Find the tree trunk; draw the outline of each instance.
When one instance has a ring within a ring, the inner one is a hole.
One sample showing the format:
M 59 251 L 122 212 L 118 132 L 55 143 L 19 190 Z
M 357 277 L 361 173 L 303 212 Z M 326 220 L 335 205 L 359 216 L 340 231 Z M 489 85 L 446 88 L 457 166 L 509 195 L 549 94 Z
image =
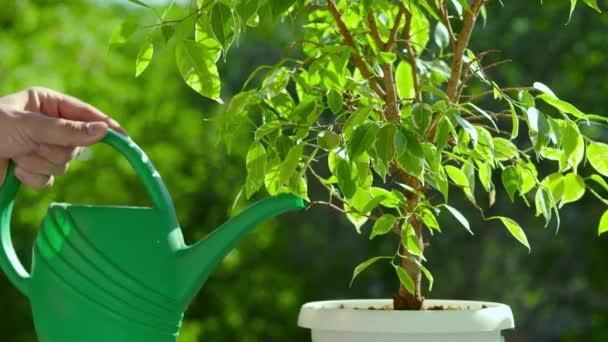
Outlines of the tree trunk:
M 402 284 L 398 293 L 393 296 L 393 306 L 394 310 L 421 310 L 424 299 L 421 292 L 421 286 L 422 276 L 420 268 L 410 259 L 405 258 L 401 260 L 403 267 L 414 282 L 414 294 L 410 293 Z M 415 231 L 419 246 L 421 251 L 424 251 L 424 242 L 422 232 L 423 225 L 421 220 L 413 215 L 409 222 Z M 417 195 L 407 192 L 406 197 L 408 198 L 407 211 L 412 212 L 416 207 L 420 200 Z M 404 182 L 415 189 L 420 188 L 421 184 L 418 179 L 406 174 L 403 178 Z M 421 261 L 419 257 L 412 256 L 420 263 Z M 409 253 L 405 251 L 406 256 Z

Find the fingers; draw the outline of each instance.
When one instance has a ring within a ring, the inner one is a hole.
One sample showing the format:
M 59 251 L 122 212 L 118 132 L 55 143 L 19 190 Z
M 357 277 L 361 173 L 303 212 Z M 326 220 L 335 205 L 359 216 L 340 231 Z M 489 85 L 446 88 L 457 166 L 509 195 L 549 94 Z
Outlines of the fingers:
M 0 186 L 3 185 L 6 178 L 7 171 L 8 167 L 9 161 L 8 159 L 0 159 Z
M 68 168 L 68 163 L 55 164 L 44 158 L 38 155 L 34 154 L 28 154 L 14 159 L 16 166 L 28 172 L 33 174 L 44 175 L 61 175 L 66 173 Z
M 53 185 L 54 181 L 54 177 L 51 175 L 44 175 L 32 173 L 22 168 L 17 164 L 14 170 L 15 175 L 22 183 L 34 189 L 41 190 L 49 187 Z
M 63 146 L 86 146 L 94 144 L 103 138 L 106 134 L 108 126 L 105 122 L 84 122 L 52 118 L 35 113 L 31 113 L 23 118 L 21 129 L 25 131 L 29 138 L 36 143 Z
M 94 107 L 71 96 L 60 93 L 47 88 L 35 87 L 28 90 L 34 94 L 29 97 L 36 97 L 39 101 L 39 111 L 47 115 L 69 120 L 89 122 L 96 122 L 94 121 L 104 122 L 113 129 L 126 134 L 126 133 L 115 120 L 110 118 L 99 110 Z
M 32 153 L 22 156 L 17 157 L 13 159 L 16 165 L 15 170 L 15 174 L 21 182 L 35 189 L 43 189 L 52 186 L 54 182 L 54 175 L 61 175 L 66 173 L 68 169 L 68 162 L 74 158 L 79 148 L 72 148 L 48 145 L 42 145 L 39 150 L 38 154 Z M 9 161 L 0 160 L 0 176 L 2 176 L 2 172 L 6 173 L 6 168 L 1 165 L 5 162 L 7 166 Z
M 70 147 L 66 147 L 53 145 L 41 144 L 37 154 L 41 157 L 52 163 L 57 165 L 61 165 L 66 164 L 72 160 L 78 155 L 80 148 Z

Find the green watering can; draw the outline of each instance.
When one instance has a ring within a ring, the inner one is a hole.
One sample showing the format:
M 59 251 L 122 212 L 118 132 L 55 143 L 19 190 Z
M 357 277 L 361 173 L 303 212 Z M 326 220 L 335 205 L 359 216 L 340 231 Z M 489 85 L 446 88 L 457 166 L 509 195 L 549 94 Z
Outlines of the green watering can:
M 143 182 L 154 207 L 95 206 L 53 203 L 44 219 L 34 247 L 31 274 L 27 272 L 19 261 L 13 248 L 10 233 L 11 212 L 19 184 L 13 172 L 14 165 L 9 166 L 6 181 L 0 189 L 0 266 L 10 280 L 31 302 L 35 327 L 40 342 L 176 342 L 184 311 L 211 271 L 245 234 L 259 223 L 276 215 L 305 207 L 302 199 L 292 195 L 282 195 L 262 200 L 222 225 L 202 240 L 190 247 L 185 244 L 170 196 L 158 173 L 145 154 L 132 140 L 110 130 L 103 141 L 117 150 L 127 159 Z

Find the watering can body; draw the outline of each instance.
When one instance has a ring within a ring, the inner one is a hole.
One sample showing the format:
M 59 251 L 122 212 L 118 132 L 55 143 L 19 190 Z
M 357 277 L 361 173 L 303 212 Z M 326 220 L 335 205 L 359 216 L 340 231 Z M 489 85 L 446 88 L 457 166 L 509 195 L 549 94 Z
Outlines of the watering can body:
M 144 183 L 153 203 L 151 207 L 94 206 L 53 203 L 43 221 L 34 245 L 31 272 L 27 272 L 19 262 L 12 246 L 9 223 L 14 200 L 19 184 L 10 166 L 6 181 L 0 189 L 0 266 L 10 280 L 31 302 L 36 333 L 40 342 L 176 342 L 184 311 L 213 268 L 244 235 L 260 222 L 274 215 L 303 207 L 303 200 L 291 195 L 276 196 L 257 203 L 221 226 L 202 240 L 191 246 L 185 244 L 170 198 L 158 174 L 143 152 L 129 139 L 110 131 L 104 141 L 119 150 L 131 163 Z

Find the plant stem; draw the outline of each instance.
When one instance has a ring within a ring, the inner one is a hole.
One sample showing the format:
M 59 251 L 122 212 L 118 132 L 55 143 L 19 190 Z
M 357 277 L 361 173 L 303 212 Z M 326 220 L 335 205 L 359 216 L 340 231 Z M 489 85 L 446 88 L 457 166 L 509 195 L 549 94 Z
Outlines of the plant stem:
M 337 8 L 334 0 L 327 0 L 327 7 L 334 18 L 339 29 L 344 39 L 345 43 L 353 49 L 352 59 L 355 66 L 360 71 L 364 78 L 368 80 L 371 89 L 383 99 L 385 95 L 383 89 L 378 84 L 375 79 L 375 77 L 369 69 L 359 53 L 351 33 L 350 32 L 343 20 L 341 14 Z
M 446 93 L 451 102 L 457 102 L 458 89 L 460 85 L 460 79 L 462 71 L 464 52 L 469 43 L 469 40 L 471 35 L 477 18 L 481 8 L 486 1 L 487 0 L 474 0 L 470 7 L 470 11 L 467 11 L 464 17 L 462 28 L 453 49 L 453 57 L 450 76 Z
M 414 293 L 411 293 L 401 285 L 398 294 L 393 296 L 393 306 L 394 310 L 420 310 L 423 304 L 424 298 L 421 291 L 422 274 L 420 269 L 417 264 L 408 258 L 402 258 L 402 266 L 406 271 L 415 284 Z M 413 228 L 417 238 L 420 250 L 424 251 L 425 245 L 422 233 L 422 221 L 415 215 L 411 215 L 408 221 Z M 414 212 L 420 201 L 419 196 L 413 193 L 406 192 L 407 203 L 406 212 Z M 403 173 L 403 182 L 407 185 L 415 189 L 419 189 L 422 185 L 416 177 Z M 421 260 L 420 257 L 412 256 L 419 264 Z M 406 232 L 401 233 L 406 235 Z
M 392 62 L 382 63 L 383 77 L 383 83 L 385 91 L 384 99 L 386 104 L 385 115 L 386 119 L 390 121 L 397 121 L 400 117 L 400 111 L 398 103 L 394 77 L 393 72 L 393 66 Z M 385 52 L 391 50 L 395 43 L 395 39 L 405 8 L 402 4 L 400 8 L 390 33 L 389 39 L 387 43 L 383 43 L 379 33 L 374 15 L 372 10 L 369 11 L 367 18 L 372 37 L 380 50 Z
M 413 80 L 415 92 L 415 98 L 417 102 L 422 102 L 422 97 L 421 93 L 417 67 L 415 57 L 414 51 L 412 45 L 411 38 L 412 40 L 411 30 L 412 14 L 409 10 L 406 14 L 405 32 L 406 36 L 405 44 L 407 52 L 408 61 L 410 65 L 412 70 Z M 401 2 L 401 6 L 404 7 L 404 6 Z

